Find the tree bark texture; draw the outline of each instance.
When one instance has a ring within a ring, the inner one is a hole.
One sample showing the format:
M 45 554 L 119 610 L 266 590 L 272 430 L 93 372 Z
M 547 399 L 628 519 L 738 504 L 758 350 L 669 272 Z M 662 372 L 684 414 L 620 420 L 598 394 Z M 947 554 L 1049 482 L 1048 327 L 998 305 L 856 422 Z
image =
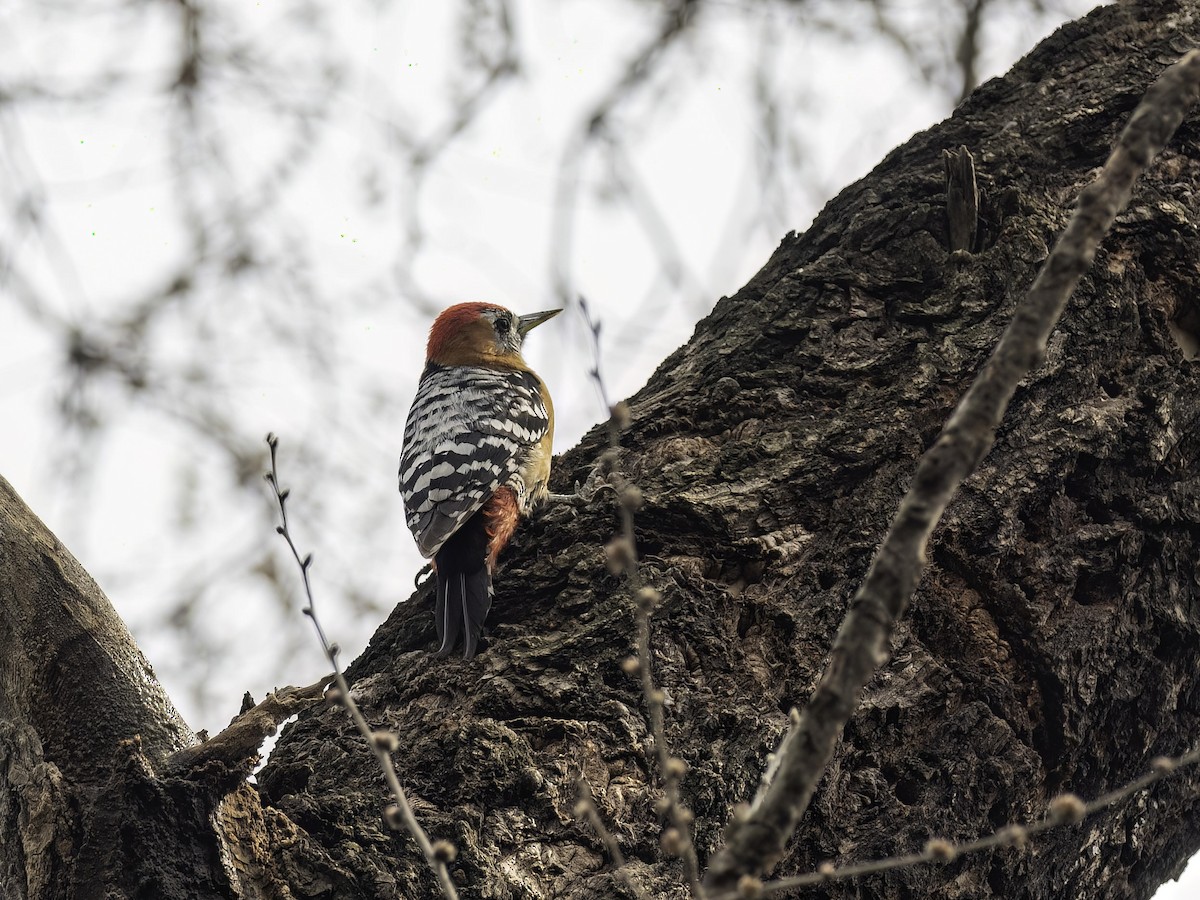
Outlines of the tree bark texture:
M 724 298 L 634 398 L 617 465 L 645 494 L 636 522 L 643 577 L 665 596 L 653 619 L 654 678 L 667 697 L 667 739 L 689 767 L 682 784 L 702 862 L 718 848 L 735 804 L 750 799 L 794 708 L 812 693 L 838 626 L 922 454 L 983 362 L 1147 85 L 1200 39 L 1200 2 L 1149 2 L 1106 7 L 1055 33 L 1003 78 L 982 85 L 946 122 L 915 136 L 829 204 L 805 234 L 789 234 L 762 270 L 734 297 Z M 1020 387 L 990 455 L 963 486 L 935 534 L 926 574 L 893 640 L 891 659 L 870 685 L 776 875 L 913 851 L 935 837 L 961 841 L 1041 814 L 1052 795 L 1068 790 L 1089 798 L 1144 773 L 1152 756 L 1185 752 L 1200 736 L 1200 268 L 1200 129 L 1191 117 L 1146 175 L 1071 301 L 1040 368 Z M 604 545 L 620 526 L 613 491 L 598 491 L 586 505 L 545 508 L 521 531 L 498 576 L 487 650 L 473 661 L 433 658 L 431 599 L 425 591 L 398 606 L 348 673 L 367 719 L 398 732 L 400 778 L 429 836 L 458 846 L 453 870 L 463 898 L 630 897 L 576 806 L 582 776 L 646 896 L 684 896 L 680 865 L 660 850 L 659 778 L 639 684 L 620 667 L 634 644 L 634 609 L 626 582 L 607 570 Z M 190 788 L 197 809 L 221 810 L 218 847 L 233 848 L 208 868 L 209 896 L 319 898 L 436 897 L 436 882 L 412 840 L 382 823 L 387 794 L 373 758 L 342 709 L 319 707 L 286 728 L 255 793 L 243 786 L 217 806 L 217 791 Z M 1185 774 L 1104 813 L 1016 848 L 825 885 L 805 896 L 895 898 L 1147 898 L 1200 847 L 1196 778 Z M 950 253 L 942 152 L 962 147 L 974 156 L 981 206 L 973 252 Z M 588 481 L 607 440 L 601 428 L 555 462 L 554 490 Z M 0 837 L 13 833 L 12 738 L 0 759 Z M 141 788 L 219 783 L 196 775 L 163 780 L 150 762 Z M 19 593 L 28 571 L 12 576 L 6 548 L 0 585 Z M 94 896 L 48 889 L 38 897 Z
M 180 883 L 213 884 L 207 875 L 217 845 L 197 843 L 185 824 L 203 824 L 211 806 L 189 782 L 151 777 L 171 753 L 195 741 L 109 602 L 80 565 L 19 498 L 8 482 L 0 477 L 0 896 L 17 900 L 102 896 L 104 885 L 141 884 L 146 897 Z
M 734 803 L 749 799 L 793 708 L 808 698 L 850 598 L 923 451 L 979 368 L 1147 85 L 1200 38 L 1196 3 L 1110 6 L 1058 31 L 1003 79 L 984 84 L 948 121 L 915 137 L 828 205 L 808 233 L 787 236 L 766 266 L 735 297 L 725 298 L 635 398 L 619 465 L 646 494 L 636 522 L 645 575 L 666 597 L 653 623 L 656 679 L 669 698 L 668 739 L 690 766 L 684 784 L 703 857 L 717 848 Z M 1060 790 L 1093 796 L 1143 773 L 1153 755 L 1181 753 L 1196 741 L 1200 532 L 1200 365 L 1196 362 L 1200 133 L 1190 120 L 1142 181 L 1051 340 L 1046 361 L 1018 392 L 995 446 L 936 532 L 930 566 L 893 643 L 893 658 L 870 686 L 779 873 L 919 850 L 929 838 L 965 839 L 1039 814 Z M 431 660 L 428 599 L 401 605 L 351 671 L 373 720 L 400 732 L 405 782 L 430 833 L 456 842 L 464 897 L 623 896 L 597 840 L 572 812 L 581 774 L 650 896 L 681 895 L 679 868 L 658 850 L 657 783 L 639 689 L 619 667 L 633 640 L 632 603 L 622 581 L 606 573 L 603 546 L 618 523 L 611 492 L 582 509 L 548 509 L 524 531 L 499 580 L 490 650 L 474 663 Z M 823 887 L 827 897 L 1148 897 L 1200 844 L 1193 784 L 1187 777 L 1037 842 L 1035 852 L 1010 850 Z M 431 890 L 430 876 L 403 834 L 379 844 L 379 778 L 339 712 L 330 709 L 291 727 L 261 781 L 269 804 L 308 828 L 350 882 L 365 885 L 384 871 L 397 879 L 396 896 Z M 974 254 L 950 256 L 941 152 L 962 146 L 974 154 L 983 204 Z M 605 440 L 598 431 L 557 462 L 556 490 L 587 479 Z

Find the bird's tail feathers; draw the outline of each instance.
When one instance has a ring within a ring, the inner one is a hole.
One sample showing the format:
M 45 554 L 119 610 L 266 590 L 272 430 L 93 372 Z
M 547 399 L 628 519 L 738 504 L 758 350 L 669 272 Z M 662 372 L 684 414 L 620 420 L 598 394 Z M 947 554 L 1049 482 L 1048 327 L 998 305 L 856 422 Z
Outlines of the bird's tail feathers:
M 445 571 L 439 566 L 437 592 L 435 606 L 435 620 L 440 646 L 436 654 L 440 657 L 450 654 L 462 636 L 464 659 L 471 659 L 476 653 L 492 598 L 491 578 L 486 566 L 480 566 L 475 572 L 455 571 Z

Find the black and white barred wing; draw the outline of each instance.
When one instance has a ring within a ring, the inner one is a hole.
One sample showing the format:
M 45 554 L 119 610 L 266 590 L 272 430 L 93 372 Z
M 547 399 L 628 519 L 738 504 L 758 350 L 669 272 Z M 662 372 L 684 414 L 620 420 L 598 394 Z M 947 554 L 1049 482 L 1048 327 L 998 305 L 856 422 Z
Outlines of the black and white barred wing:
M 538 380 L 532 373 L 460 366 L 444 367 L 429 365 L 423 375 L 407 421 L 398 480 L 405 507 L 407 523 L 423 556 L 432 559 L 447 539 L 501 487 L 514 481 L 526 453 L 537 444 L 549 427 L 547 411 L 540 394 Z

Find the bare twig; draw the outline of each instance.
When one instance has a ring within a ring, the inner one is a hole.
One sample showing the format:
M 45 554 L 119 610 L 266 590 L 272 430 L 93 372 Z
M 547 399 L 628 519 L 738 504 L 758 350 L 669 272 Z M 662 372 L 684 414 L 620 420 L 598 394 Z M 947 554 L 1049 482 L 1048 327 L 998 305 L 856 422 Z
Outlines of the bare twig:
M 277 455 L 278 437 L 269 433 L 266 439 L 270 450 L 271 471 L 264 476 L 272 488 L 280 511 L 281 523 L 276 530 L 285 540 L 301 572 L 307 603 L 302 612 L 311 619 L 326 656 L 332 666 L 338 693 L 335 697 L 332 691 L 326 697 L 345 705 L 356 727 L 376 756 L 395 801 L 384 813 L 388 825 L 396 829 L 405 827 L 417 843 L 438 880 L 443 894 L 449 900 L 457 900 L 457 893 L 446 865 L 457 855 L 454 846 L 445 840 L 432 842 L 417 820 L 398 778 L 391 755 L 397 748 L 398 740 L 394 732 L 373 730 L 354 701 L 338 661 L 339 647 L 329 641 L 317 617 L 309 574 L 313 560 L 312 553 L 301 556 L 290 533 L 286 504 L 290 491 L 280 487 L 277 471 Z
M 422 300 L 435 313 L 445 304 L 435 298 L 426 296 L 418 286 L 413 271 L 426 239 L 420 215 L 421 200 L 430 172 L 451 144 L 479 120 L 487 105 L 520 70 L 520 53 L 508 1 L 500 0 L 488 14 L 481 18 L 479 9 L 469 4 L 463 22 L 469 33 L 463 36 L 463 44 L 476 45 L 468 30 L 481 27 L 485 20 L 496 27 L 501 46 L 490 54 L 470 45 L 464 55 L 464 64 L 479 66 L 483 76 L 481 83 L 458 100 L 451 117 L 432 134 L 415 142 L 409 152 L 409 163 L 405 175 L 410 196 L 401 209 L 405 236 L 394 271 L 406 287 L 406 293 Z
M 705 891 L 700 879 L 699 865 L 691 835 L 693 815 L 681 800 L 680 782 L 686 770 L 686 762 L 670 754 L 665 732 L 664 715 L 665 693 L 654 684 L 650 639 L 650 618 L 662 598 L 658 591 L 642 582 L 637 553 L 633 516 L 642 503 L 641 490 L 614 471 L 608 476 L 617 492 L 622 524 L 621 535 L 611 541 L 606 549 L 612 571 L 627 573 L 635 601 L 637 656 L 626 661 L 625 670 L 639 677 L 648 712 L 664 793 L 659 812 L 671 823 L 660 838 L 664 853 L 683 859 L 687 880 L 693 896 L 704 899 Z M 578 304 L 593 341 L 594 365 L 590 372 L 610 413 L 608 424 L 609 448 L 606 452 L 609 466 L 614 465 L 620 448 L 620 432 L 631 424 L 629 408 L 624 402 L 611 405 L 601 370 L 600 336 L 601 324 L 591 317 L 585 300 L 581 297 Z
M 961 84 L 958 100 L 962 101 L 974 90 L 978 83 L 978 65 L 980 60 L 982 43 L 981 39 L 982 25 L 985 11 L 990 0 L 964 0 L 964 20 L 955 55 L 961 74 Z
M 625 865 L 625 858 L 615 838 L 605 825 L 600 816 L 589 786 L 585 778 L 581 774 L 577 783 L 580 798 L 574 811 L 578 817 L 586 819 L 600 838 L 618 871 Z
M 626 860 L 614 835 L 608 829 L 601 818 L 587 781 L 581 774 L 578 781 L 579 800 L 575 808 L 576 816 L 587 821 L 603 843 L 614 864 L 614 876 L 620 879 L 633 893 L 638 900 L 646 900 L 647 896 L 625 867 Z
M 837 867 L 827 862 L 815 872 L 758 884 L 758 896 L 765 896 L 836 880 L 845 880 L 920 864 L 948 862 L 963 855 L 1008 847 L 1020 850 L 1034 837 L 1057 827 L 1076 824 L 1098 812 L 1104 811 L 1161 780 L 1171 777 L 1200 762 L 1200 750 L 1194 750 L 1179 757 L 1158 757 L 1151 762 L 1151 771 L 1142 776 L 1087 803 L 1074 794 L 1059 795 L 1050 802 L 1046 815 L 1030 824 L 1011 824 L 983 837 L 957 844 L 941 839 L 928 840 L 921 852 Z M 710 900 L 734 900 L 743 895 L 733 891 L 710 896 Z
M 552 261 L 555 292 L 565 302 L 569 302 L 574 293 L 571 274 L 571 255 L 574 249 L 574 226 L 583 165 L 589 149 L 600 138 L 605 136 L 610 120 L 619 106 L 647 80 L 666 53 L 694 22 L 699 6 L 696 0 L 672 0 L 666 6 L 659 29 L 630 59 L 622 73 L 582 119 L 579 127 L 573 134 L 563 150 L 555 187 L 550 252 Z
M 757 877 L 775 865 L 801 817 L 868 680 L 887 657 L 888 643 L 894 623 L 903 613 L 924 567 L 926 542 L 961 482 L 974 471 L 994 441 L 996 430 L 1019 382 L 1042 360 L 1048 338 L 1076 284 L 1090 266 L 1098 246 L 1119 211 L 1128 203 L 1136 179 L 1170 138 L 1200 90 L 1200 51 L 1192 51 L 1166 71 L 1148 90 L 1096 180 L 1081 192 L 1076 212 L 986 364 L 931 447 L 921 459 L 912 483 L 838 633 L 829 663 L 796 728 L 792 729 L 780 747 L 778 774 L 759 794 L 746 818 L 733 824 L 726 846 L 713 858 L 707 881 L 712 887 L 731 888 L 743 872 Z

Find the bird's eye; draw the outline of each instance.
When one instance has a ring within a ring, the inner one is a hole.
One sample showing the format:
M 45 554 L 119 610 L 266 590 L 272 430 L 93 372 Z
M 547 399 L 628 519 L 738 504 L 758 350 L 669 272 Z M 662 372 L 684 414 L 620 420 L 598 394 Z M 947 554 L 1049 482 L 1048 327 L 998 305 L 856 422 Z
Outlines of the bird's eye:
M 494 328 L 498 335 L 506 335 L 510 330 L 511 325 L 508 318 L 500 318 L 495 321 Z

